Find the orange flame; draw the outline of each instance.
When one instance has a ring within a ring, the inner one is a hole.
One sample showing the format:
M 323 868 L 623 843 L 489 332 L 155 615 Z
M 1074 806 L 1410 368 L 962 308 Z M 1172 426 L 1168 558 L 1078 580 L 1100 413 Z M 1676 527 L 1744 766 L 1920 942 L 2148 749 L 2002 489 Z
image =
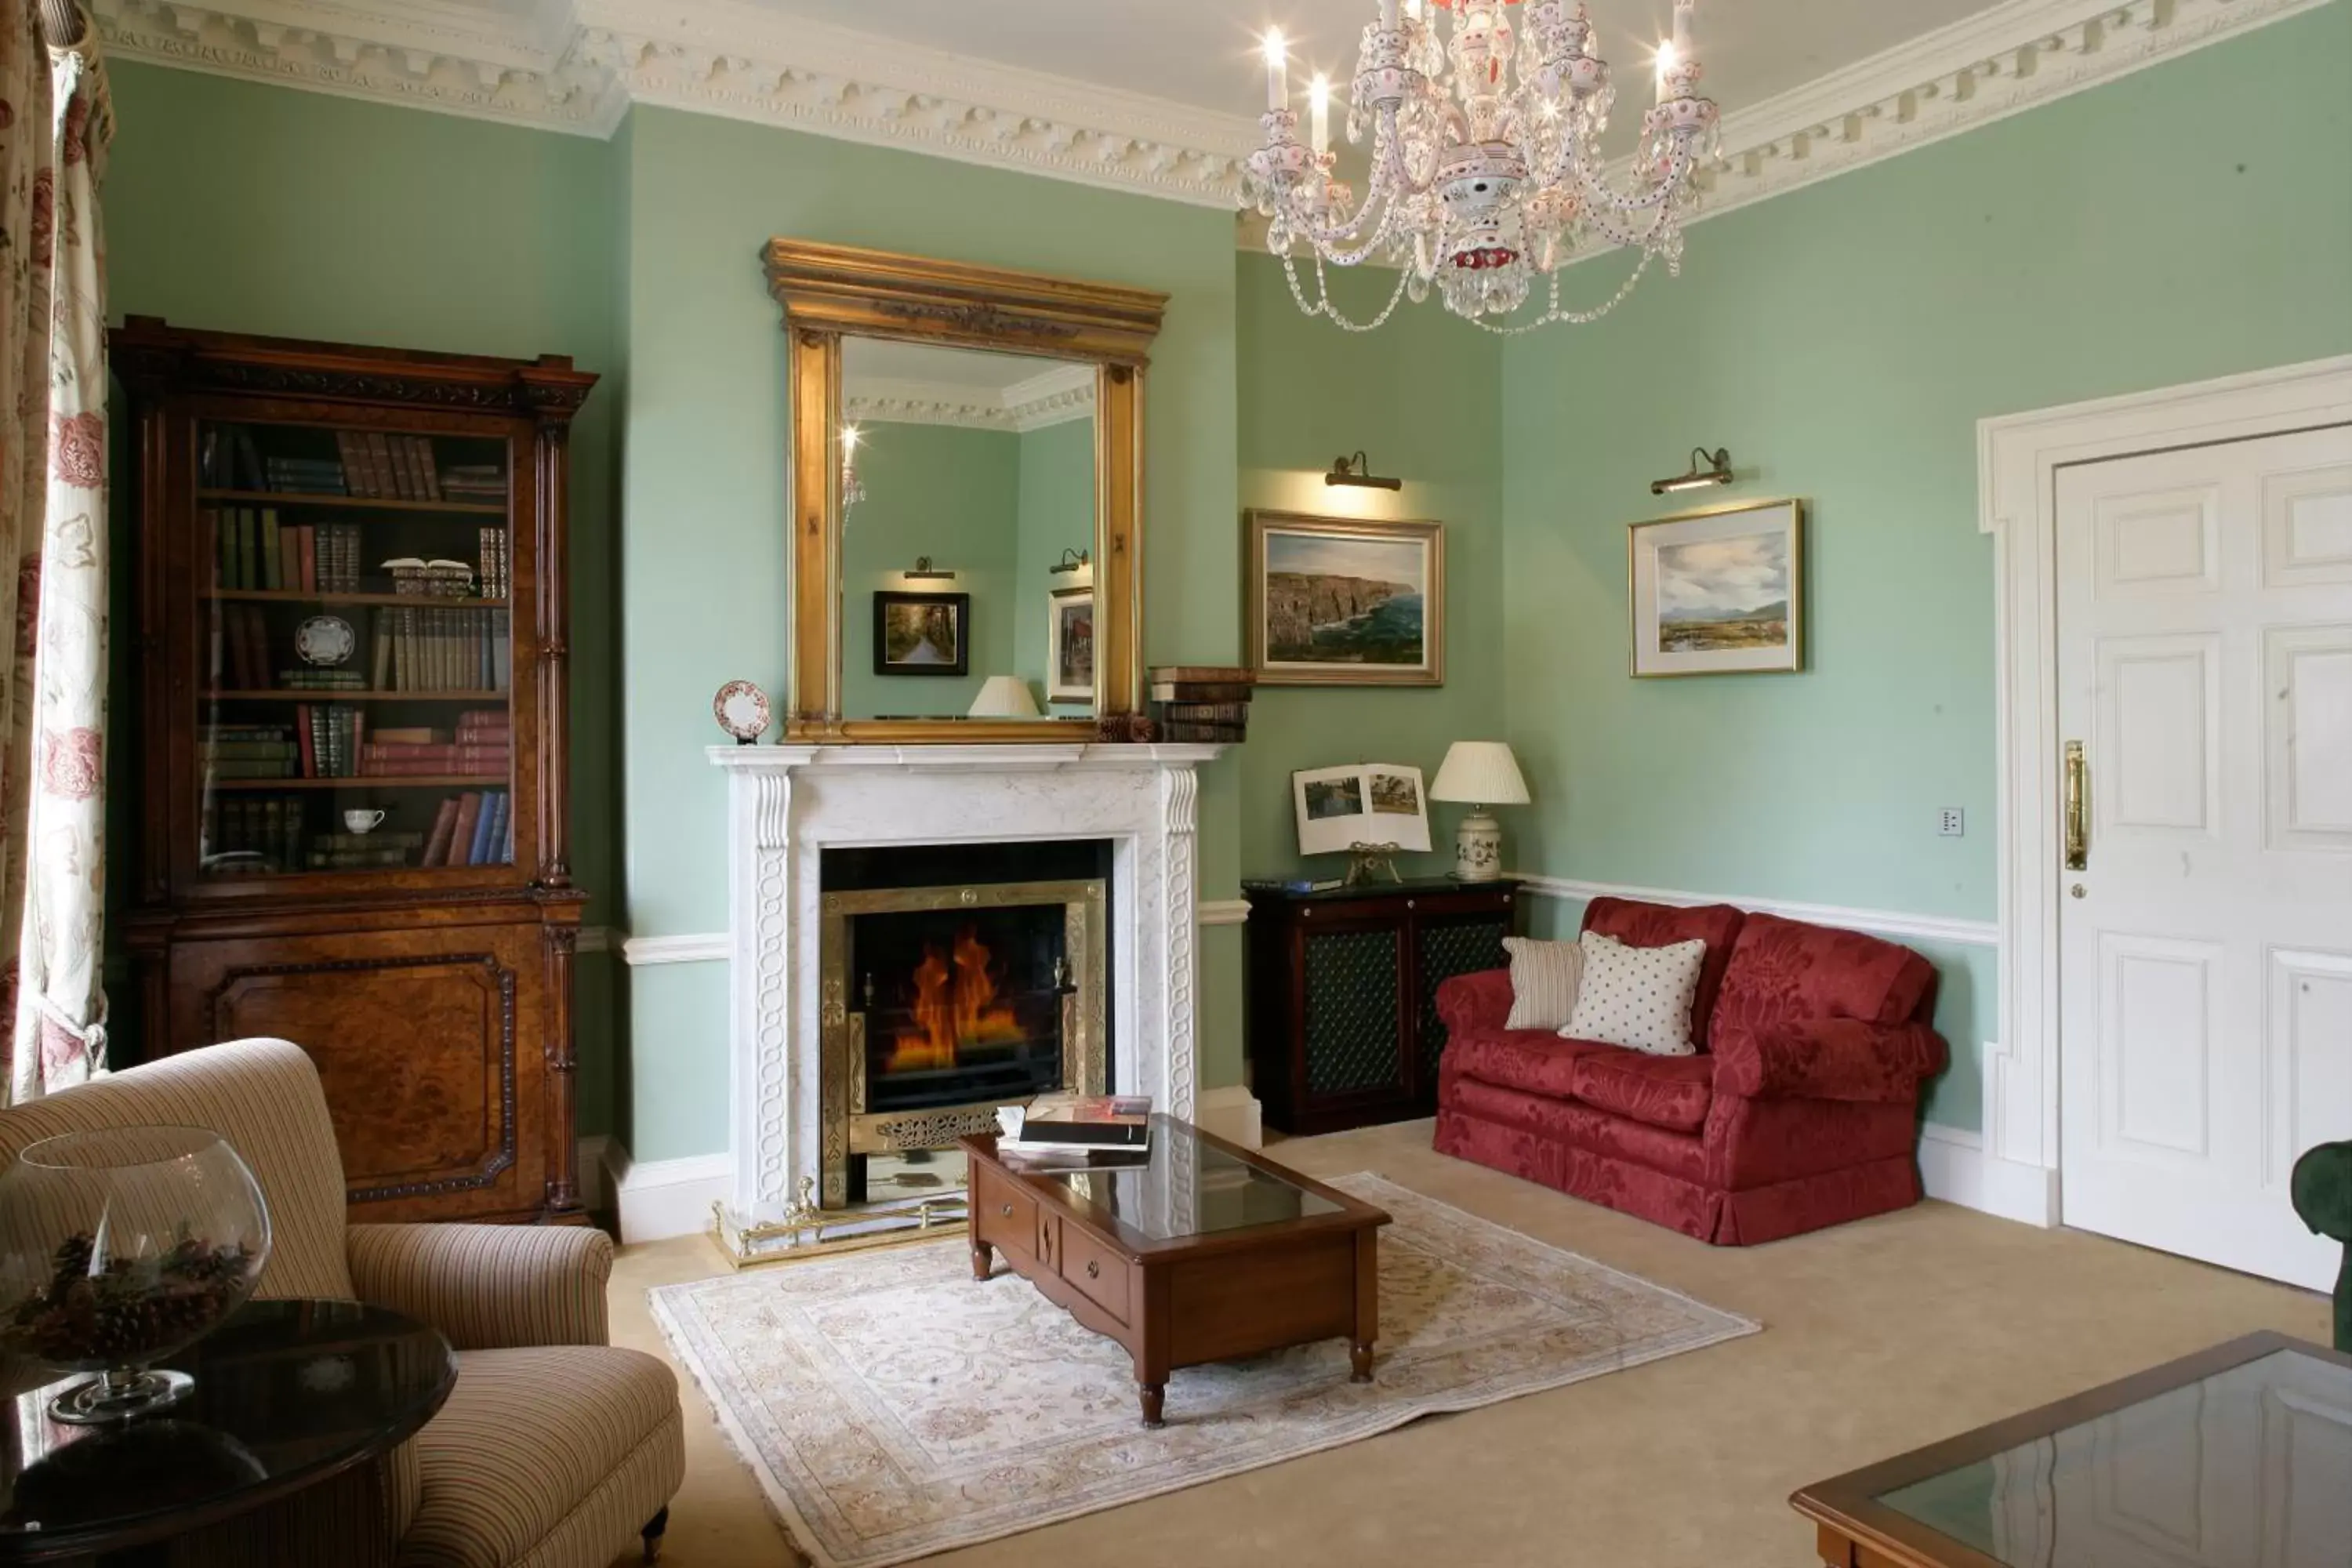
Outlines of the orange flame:
M 951 957 L 927 944 L 923 960 L 914 972 L 913 1023 L 894 1034 L 887 1072 L 951 1068 L 957 1065 L 959 1047 L 1017 1042 L 1025 1037 L 1012 1004 L 997 1001 L 997 984 L 989 952 L 972 927 L 966 927 L 953 941 Z

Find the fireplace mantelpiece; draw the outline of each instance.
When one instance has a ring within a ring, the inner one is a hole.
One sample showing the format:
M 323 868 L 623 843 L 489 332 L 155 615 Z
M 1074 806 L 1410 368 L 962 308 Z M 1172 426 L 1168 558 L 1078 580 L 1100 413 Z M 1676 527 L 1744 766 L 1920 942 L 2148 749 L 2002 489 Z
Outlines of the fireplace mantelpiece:
M 730 775 L 730 1133 L 735 1169 L 731 1220 L 740 1226 L 781 1220 L 821 1174 L 819 1081 L 822 1039 L 818 860 L 826 847 L 1104 838 L 1114 846 L 1110 907 L 1114 1091 L 1151 1094 L 1160 1107 L 1187 1119 L 1194 1112 L 1197 883 L 1195 837 L 1197 766 L 1223 754 L 1219 745 L 771 745 L 709 748 L 709 761 Z

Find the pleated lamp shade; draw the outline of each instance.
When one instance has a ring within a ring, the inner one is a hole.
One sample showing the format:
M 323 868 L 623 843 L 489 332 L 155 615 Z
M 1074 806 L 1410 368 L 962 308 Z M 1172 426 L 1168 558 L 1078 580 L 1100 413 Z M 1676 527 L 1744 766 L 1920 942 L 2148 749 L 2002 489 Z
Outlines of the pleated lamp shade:
M 1528 804 L 1530 798 L 1525 780 L 1507 742 L 1468 740 L 1452 744 L 1429 791 L 1430 799 L 1486 805 Z
M 988 678 L 969 709 L 967 716 L 976 718 L 1032 718 L 1040 716 L 1040 710 L 1026 682 L 1013 675 L 994 675 Z

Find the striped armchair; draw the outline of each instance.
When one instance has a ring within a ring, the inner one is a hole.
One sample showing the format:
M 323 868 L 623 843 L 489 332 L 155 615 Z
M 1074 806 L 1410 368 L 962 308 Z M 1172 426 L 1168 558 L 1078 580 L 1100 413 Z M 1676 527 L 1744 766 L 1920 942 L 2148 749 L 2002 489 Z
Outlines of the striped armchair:
M 651 1560 L 685 1466 L 676 1378 L 656 1358 L 608 1345 L 605 1289 L 613 1257 L 611 1238 L 596 1229 L 449 1225 L 346 1225 L 343 1173 L 326 1103 L 309 1056 L 289 1041 L 254 1038 L 187 1052 L 0 1111 L 0 1162 L 41 1138 L 80 1130 L 143 1123 L 197 1125 L 218 1132 L 243 1155 L 269 1204 L 274 1242 L 257 1296 L 359 1300 L 396 1309 L 436 1326 L 457 1353 L 458 1377 L 446 1406 L 413 1440 L 383 1459 L 174 1544 L 174 1563 L 404 1568 L 605 1568 L 639 1549 Z

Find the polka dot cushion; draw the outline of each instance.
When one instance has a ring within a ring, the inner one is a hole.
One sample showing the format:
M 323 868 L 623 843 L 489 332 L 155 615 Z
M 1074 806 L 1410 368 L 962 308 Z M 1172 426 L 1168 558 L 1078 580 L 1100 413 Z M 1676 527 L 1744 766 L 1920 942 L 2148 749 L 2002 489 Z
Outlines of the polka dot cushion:
M 1586 931 L 1580 939 L 1584 965 L 1571 1017 L 1559 1032 L 1562 1037 L 1617 1045 L 1654 1055 L 1687 1056 L 1697 1050 L 1688 1037 L 1690 1013 L 1706 952 L 1704 941 L 1693 940 L 1659 947 L 1633 947 L 1604 934 Z

